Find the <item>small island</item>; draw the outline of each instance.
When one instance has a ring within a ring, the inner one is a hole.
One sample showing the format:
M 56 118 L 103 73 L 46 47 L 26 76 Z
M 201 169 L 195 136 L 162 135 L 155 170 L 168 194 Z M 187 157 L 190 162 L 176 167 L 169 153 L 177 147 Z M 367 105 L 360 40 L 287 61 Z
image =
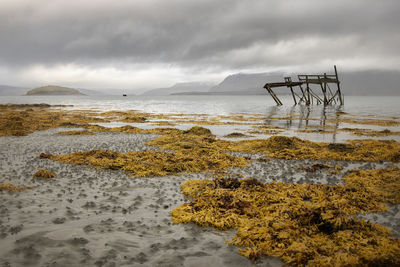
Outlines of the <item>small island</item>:
M 27 91 L 26 95 L 86 95 L 82 93 L 75 89 L 65 87 L 50 85 L 46 86 L 40 87 Z

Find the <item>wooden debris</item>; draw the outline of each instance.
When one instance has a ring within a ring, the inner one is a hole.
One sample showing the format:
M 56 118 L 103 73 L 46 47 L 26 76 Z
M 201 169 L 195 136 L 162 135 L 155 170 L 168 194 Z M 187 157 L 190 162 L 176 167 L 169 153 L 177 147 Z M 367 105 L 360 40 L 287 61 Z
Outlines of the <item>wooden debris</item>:
M 340 83 L 336 67 L 335 65 L 334 67 L 335 74 L 329 75 L 325 73 L 321 75 L 316 75 L 312 74 L 298 75 L 298 81 L 294 82 L 292 81 L 291 77 L 284 77 L 285 81 L 283 82 L 266 83 L 264 87 L 275 101 L 277 105 L 282 105 L 282 103 L 275 93 L 271 88 L 284 87 L 289 87 L 295 104 L 300 103 L 304 103 L 307 105 L 313 104 L 315 100 L 317 105 L 320 104 L 326 105 L 339 103 L 340 105 L 344 105 L 344 99 L 342 95 L 340 87 Z M 322 97 L 318 94 L 313 91 L 309 85 L 319 85 L 322 93 Z M 333 83 L 337 85 L 337 90 L 333 93 L 329 85 Z M 300 91 L 299 93 L 296 93 L 294 88 L 299 87 Z

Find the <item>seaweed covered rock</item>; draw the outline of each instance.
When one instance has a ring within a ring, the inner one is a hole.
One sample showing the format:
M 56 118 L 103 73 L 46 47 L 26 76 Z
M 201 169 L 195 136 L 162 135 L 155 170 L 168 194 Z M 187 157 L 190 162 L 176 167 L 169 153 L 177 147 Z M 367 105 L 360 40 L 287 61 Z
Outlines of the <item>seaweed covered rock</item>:
M 56 177 L 56 174 L 54 172 L 44 169 L 38 169 L 38 171 L 33 174 L 33 178 L 43 178 L 48 179 Z
M 242 133 L 237 132 L 233 132 L 233 133 L 228 134 L 223 137 L 230 138 L 241 138 L 246 137 L 248 136 Z
M 383 202 L 400 203 L 400 168 L 386 169 L 354 172 L 344 178 L 346 184 L 337 186 L 310 184 L 300 185 L 275 182 L 264 184 L 254 179 L 237 180 L 230 178 L 226 180 L 188 180 L 181 186 L 183 193 L 192 200 L 170 211 L 174 223 L 195 223 L 202 226 L 211 226 L 221 229 L 237 228 L 236 236 L 229 243 L 240 247 L 239 253 L 253 260 L 264 255 L 279 257 L 287 264 L 298 266 L 336 266 L 373 265 L 398 266 L 400 262 L 400 240 L 392 238 L 388 229 L 380 225 L 356 219 L 350 215 L 358 213 L 386 211 L 387 207 Z
M 212 135 L 211 131 L 209 129 L 197 126 L 195 126 L 186 131 L 184 131 L 185 134 L 189 134 L 202 135 Z
M 380 161 L 380 160 L 396 162 L 400 162 L 400 143 L 394 140 L 350 140 L 348 144 L 334 144 L 330 143 L 314 142 L 293 137 L 274 136 L 268 139 L 244 140 L 236 142 L 230 142 L 225 144 L 227 150 L 240 152 L 255 153 L 263 153 L 270 157 L 291 160 L 298 160 L 311 159 L 315 160 L 324 159 L 330 160 L 365 161 Z
M 64 127 L 75 127 L 78 125 L 83 127 L 89 123 L 105 122 L 105 120 L 97 117 L 93 111 L 73 111 L 53 110 L 50 105 L 42 104 L 37 105 L 32 105 L 14 106 L 4 105 L 0 105 L 0 136 L 25 136 L 39 130 L 46 130 L 51 128 Z
M 52 160 L 71 164 L 90 165 L 100 168 L 117 170 L 118 169 L 124 170 L 134 177 L 159 176 L 173 175 L 185 172 L 218 171 L 225 170 L 229 167 L 240 167 L 244 166 L 248 163 L 244 158 L 232 156 L 226 153 L 207 149 L 196 148 L 190 150 L 170 152 L 152 151 L 134 151 L 125 153 L 115 152 L 107 150 L 98 150 L 78 152 L 64 155 L 56 155 L 42 154 L 41 158 L 48 158 Z
M 302 141 L 300 139 L 296 137 L 277 136 L 273 136 L 268 139 L 267 145 L 269 149 L 274 150 L 291 149 L 295 148 L 296 144 L 297 143 Z

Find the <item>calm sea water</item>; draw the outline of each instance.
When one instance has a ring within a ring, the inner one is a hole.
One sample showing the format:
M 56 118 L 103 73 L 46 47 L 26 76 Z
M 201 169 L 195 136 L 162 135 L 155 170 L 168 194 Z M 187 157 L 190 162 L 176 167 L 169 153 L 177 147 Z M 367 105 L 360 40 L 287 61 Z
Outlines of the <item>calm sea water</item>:
M 314 105 L 310 107 L 298 106 L 293 106 L 293 101 L 290 96 L 280 96 L 284 106 L 277 107 L 271 97 L 267 95 L 245 96 L 224 96 L 220 95 L 214 96 L 207 95 L 201 96 L 129 96 L 125 97 L 121 96 L 4 96 L 0 97 L 0 104 L 13 103 L 21 104 L 44 103 L 53 104 L 72 105 L 74 109 L 124 110 L 138 110 L 146 112 L 163 113 L 190 113 L 199 114 L 203 113 L 210 114 L 226 115 L 232 113 L 248 113 L 269 114 L 273 113 L 278 116 L 293 113 L 302 113 L 306 111 L 316 115 L 325 112 L 329 113 L 339 111 L 347 112 L 352 114 L 361 115 L 392 116 L 400 116 L 400 96 L 347 96 L 345 99 L 345 105 L 341 107 L 337 106 L 330 106 L 326 107 Z
M 345 132 L 338 131 L 333 134 L 309 133 L 298 132 L 298 130 L 307 129 L 308 126 L 325 126 L 325 118 L 335 118 L 338 111 L 345 112 L 359 116 L 366 115 L 380 119 L 384 118 L 400 117 L 400 97 L 396 96 L 345 96 L 345 106 L 328 106 L 316 105 L 308 107 L 301 105 L 294 106 L 291 96 L 280 96 L 284 106 L 277 106 L 269 95 L 245 96 L 212 96 L 202 96 L 76 96 L 16 96 L 0 97 L 0 104 L 13 103 L 22 104 L 45 103 L 55 105 L 72 105 L 71 109 L 125 110 L 136 110 L 153 113 L 176 113 L 195 114 L 228 115 L 234 113 L 262 114 L 266 123 L 285 129 L 282 135 L 293 136 L 316 141 L 333 142 L 343 142 L 349 139 L 357 139 L 362 137 L 351 135 Z M 234 131 L 245 132 L 249 128 L 245 126 L 214 126 L 208 126 L 215 134 L 223 135 Z M 383 127 L 367 125 L 352 125 L 344 123 L 337 123 L 334 127 L 335 129 L 348 127 L 353 128 L 367 128 L 377 130 L 389 129 L 393 131 L 400 131 L 399 127 Z M 281 120 L 268 120 L 272 117 L 286 117 L 299 119 Z M 381 139 L 395 139 L 400 141 L 400 136 L 389 136 Z M 194 125 L 178 125 L 177 128 L 187 128 Z M 134 125 L 141 127 L 150 127 L 150 125 Z

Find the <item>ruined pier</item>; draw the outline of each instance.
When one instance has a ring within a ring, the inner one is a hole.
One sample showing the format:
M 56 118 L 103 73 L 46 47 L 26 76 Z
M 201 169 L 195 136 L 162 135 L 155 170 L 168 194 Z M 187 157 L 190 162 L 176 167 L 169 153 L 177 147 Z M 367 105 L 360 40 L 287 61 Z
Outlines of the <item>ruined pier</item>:
M 266 83 L 264 87 L 273 98 L 277 105 L 283 105 L 281 101 L 272 89 L 272 88 L 283 87 L 289 88 L 295 105 L 303 103 L 306 105 L 311 105 L 315 103 L 318 105 L 321 104 L 326 105 L 335 104 L 344 105 L 344 99 L 342 95 L 336 65 L 334 67 L 334 74 L 304 74 L 298 75 L 298 81 L 292 81 L 291 77 L 284 77 L 284 82 Z M 329 86 L 329 84 L 336 84 L 336 88 L 334 89 Z M 312 89 L 310 85 L 318 85 L 317 89 Z M 318 94 L 317 90 L 321 90 Z

